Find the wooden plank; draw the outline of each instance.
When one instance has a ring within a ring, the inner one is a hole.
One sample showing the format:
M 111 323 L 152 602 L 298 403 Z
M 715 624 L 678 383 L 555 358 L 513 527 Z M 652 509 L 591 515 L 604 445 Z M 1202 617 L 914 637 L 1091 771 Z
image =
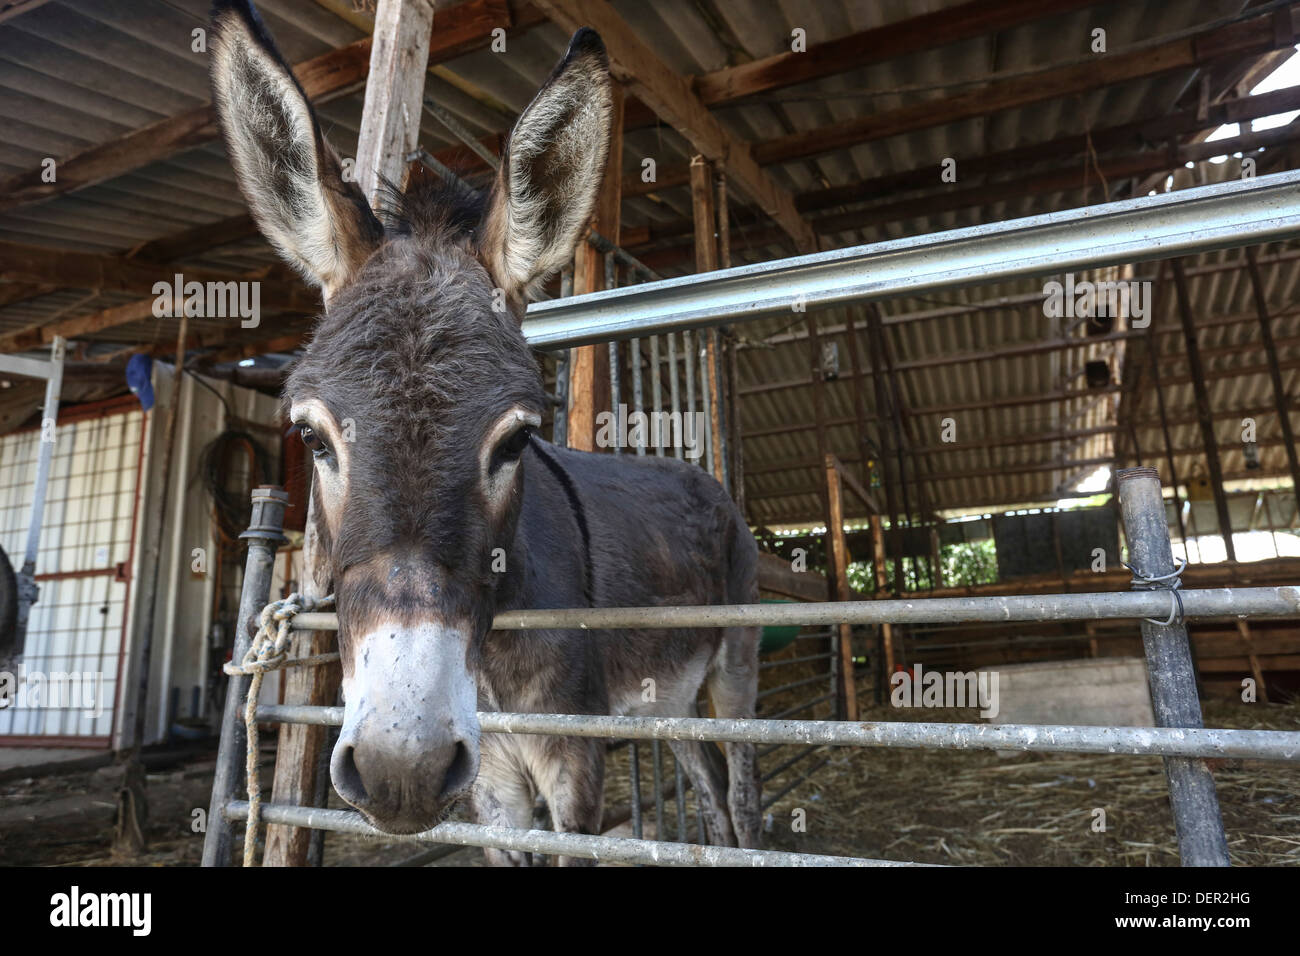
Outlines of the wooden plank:
M 834 455 L 827 453 L 824 458 L 830 528 L 829 539 L 832 547 L 831 564 L 837 601 L 852 600 L 847 574 L 850 559 L 844 530 L 843 492 L 839 464 Z M 841 718 L 852 721 L 859 719 L 852 647 L 852 627 L 842 622 L 838 627 L 840 685 L 838 691 L 842 701 Z
M 793 196 L 764 174 L 746 144 L 733 138 L 709 112 L 707 107 L 694 93 L 688 80 L 675 72 L 639 38 L 633 29 L 604 0 L 538 0 L 537 5 L 563 28 L 571 32 L 588 25 L 601 35 L 610 57 L 612 72 L 660 117 L 683 134 L 697 151 L 726 169 L 751 199 L 792 237 L 799 252 L 811 252 L 818 248 L 811 229 L 795 208 Z
M 42 183 L 43 168 L 36 168 L 0 181 L 0 212 L 101 182 L 216 139 L 219 134 L 211 106 L 204 106 L 162 120 L 111 141 L 94 146 L 58 161 L 56 183 Z M 536 20 L 522 21 L 519 26 L 501 20 L 503 8 L 499 0 L 470 0 L 441 14 L 431 38 L 428 61 L 436 64 L 490 44 L 492 28 L 502 27 L 511 34 L 532 25 Z M 365 81 L 370 64 L 372 40 L 367 37 L 294 66 L 294 73 L 309 99 L 319 104 L 355 91 Z
M 719 267 L 719 257 L 714 164 L 702 155 L 695 155 L 691 161 L 692 212 L 695 243 L 695 272 L 716 271 Z M 720 393 L 717 359 L 717 330 L 711 328 L 704 332 L 706 362 L 708 381 L 710 426 L 713 439 L 711 445 L 711 467 L 715 480 L 725 483 L 721 434 L 722 430 L 722 397 Z
M 807 602 L 818 602 L 826 600 L 828 588 L 825 578 L 816 571 L 795 572 L 789 562 L 776 555 L 760 551 L 758 565 L 758 583 L 761 592 L 769 592 Z
M 863 67 L 1007 29 L 1048 16 L 1057 15 L 1093 5 L 1097 0 L 1006 0 L 1002 2 L 972 1 L 871 28 L 848 36 L 811 45 L 803 52 L 785 52 L 736 66 L 727 67 L 695 78 L 696 91 L 705 103 L 713 105 L 814 80 Z
M 379 206 L 381 183 L 388 182 L 404 190 L 408 168 L 406 158 L 417 145 L 422 114 L 422 101 L 434 12 L 431 0 L 378 0 L 369 69 L 356 159 L 359 185 L 373 208 Z
M 1208 474 L 1214 496 L 1220 534 L 1224 541 L 1227 559 L 1233 563 L 1237 560 L 1232 534 L 1231 520 L 1223 484 L 1224 478 L 1214 429 L 1209 396 L 1183 263 L 1176 258 L 1171 261 L 1178 312 L 1182 328 L 1191 381 L 1194 391 L 1196 409 Z

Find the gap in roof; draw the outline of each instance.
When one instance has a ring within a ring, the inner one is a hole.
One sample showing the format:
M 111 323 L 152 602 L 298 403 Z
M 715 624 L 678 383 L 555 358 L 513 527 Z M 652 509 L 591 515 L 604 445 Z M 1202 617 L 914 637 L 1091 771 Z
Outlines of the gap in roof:
M 1300 85 L 1300 45 L 1297 45 L 1293 54 L 1253 88 L 1249 95 L 1254 96 Z M 1255 119 L 1250 123 L 1251 131 L 1261 131 L 1287 125 L 1300 116 L 1300 111 L 1289 111 Z M 1239 123 L 1222 125 L 1207 137 L 1207 142 L 1240 136 Z M 1225 154 L 1209 158 L 1209 162 L 1218 164 L 1226 161 L 1229 157 Z

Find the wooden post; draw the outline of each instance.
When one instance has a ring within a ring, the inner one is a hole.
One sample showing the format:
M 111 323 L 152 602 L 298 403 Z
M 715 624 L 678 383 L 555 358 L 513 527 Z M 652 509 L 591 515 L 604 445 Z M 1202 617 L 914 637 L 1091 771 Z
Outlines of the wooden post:
M 1227 559 L 1235 563 L 1237 559 L 1232 538 L 1232 531 L 1216 437 L 1214 431 L 1209 399 L 1184 270 L 1181 260 L 1173 259 L 1171 263 L 1176 290 L 1178 310 L 1182 327 L 1191 380 L 1195 392 L 1197 416 L 1201 431 L 1208 472 L 1215 501 L 1220 533 L 1224 541 Z
M 1288 397 L 1280 369 L 1267 306 L 1265 288 L 1253 248 L 1246 248 L 1247 269 L 1252 286 L 1261 335 L 1272 383 L 1274 400 L 1283 437 L 1295 493 L 1300 494 L 1300 464 L 1291 423 Z
M 836 458 L 831 453 L 824 456 L 829 516 L 831 524 L 829 537 L 832 549 L 830 565 L 838 601 L 848 601 L 852 597 L 846 570 L 850 561 L 844 529 L 843 489 Z M 839 641 L 840 681 L 838 691 L 842 701 L 840 712 L 845 720 L 856 721 L 858 716 L 852 647 L 852 630 L 850 625 L 842 623 L 838 625 Z
M 899 593 L 903 586 L 902 549 L 900 537 L 898 505 L 895 490 L 888 474 L 888 461 L 892 444 L 890 438 L 890 421 L 892 414 L 884 362 L 882 322 L 878 310 L 868 307 L 867 316 L 878 429 L 881 444 L 880 469 L 881 480 L 885 490 L 886 502 L 891 524 L 891 536 L 895 538 L 896 547 L 894 557 L 894 593 Z
M 1246 620 L 1239 618 L 1236 621 L 1237 628 L 1244 645 L 1249 665 L 1256 684 L 1259 701 L 1265 703 L 1269 701 L 1262 669 L 1254 647 L 1250 626 Z
M 609 349 L 605 344 L 576 347 L 570 351 L 570 378 L 568 396 L 568 447 L 590 451 L 595 451 L 596 416 L 611 404 Z M 604 181 L 597 199 L 594 226 L 597 231 L 615 244 L 620 243 L 624 94 L 622 84 L 614 83 L 612 90 L 611 134 Z M 573 294 L 580 295 L 602 290 L 605 286 L 604 255 L 583 240 L 575 251 Z
M 717 215 L 713 164 L 701 154 L 691 158 L 690 172 L 696 272 L 716 271 L 719 266 Z M 710 329 L 704 334 L 709 394 L 709 410 L 712 439 L 712 455 L 711 468 L 715 478 L 722 484 L 725 480 L 722 449 L 722 407 L 717 362 L 717 329 Z
M 328 775 L 328 761 L 322 761 L 321 754 L 330 741 L 330 727 L 287 723 L 279 726 L 271 802 L 314 807 L 319 796 L 329 793 L 321 774 Z M 283 695 L 285 704 L 335 705 L 341 681 L 341 666 L 337 662 L 321 666 L 288 668 L 284 673 Z M 308 864 L 311 841 L 317 831 L 280 825 L 268 825 L 262 866 L 304 866 Z M 329 592 L 329 582 L 317 529 L 314 494 L 309 499 L 303 547 L 301 591 L 309 597 L 325 597 Z M 336 649 L 336 638 L 333 632 L 312 631 L 295 633 L 290 652 L 291 658 L 324 654 Z
M 378 0 L 356 162 L 359 184 L 372 207 L 378 206 L 381 184 L 386 180 L 401 188 L 405 185 L 408 168 L 406 157 L 417 147 L 434 11 L 432 0 Z
M 870 518 L 870 523 L 873 545 L 873 561 L 875 574 L 876 596 L 879 597 L 886 592 L 887 578 L 882 528 L 880 515 L 873 514 Z M 895 655 L 893 641 L 892 624 L 886 622 L 881 625 L 886 674 L 886 686 L 895 669 Z
M 409 169 L 406 157 L 417 146 L 433 17 L 433 3 L 428 0 L 379 0 L 357 152 L 358 181 L 372 207 L 378 206 L 384 181 L 403 188 Z M 329 740 L 329 728 L 286 723 L 279 728 L 272 801 L 310 806 L 326 791 L 321 785 L 322 753 Z M 292 668 L 284 675 L 283 692 L 286 704 L 333 705 L 336 701 L 342 671 L 338 664 Z M 307 866 L 312 830 L 274 825 L 268 827 L 263 866 Z M 303 556 L 303 591 L 310 596 L 323 597 L 330 583 L 320 577 L 322 558 L 315 535 L 314 500 L 309 502 Z M 306 656 L 332 651 L 337 641 L 330 632 L 304 632 L 294 638 L 291 656 Z

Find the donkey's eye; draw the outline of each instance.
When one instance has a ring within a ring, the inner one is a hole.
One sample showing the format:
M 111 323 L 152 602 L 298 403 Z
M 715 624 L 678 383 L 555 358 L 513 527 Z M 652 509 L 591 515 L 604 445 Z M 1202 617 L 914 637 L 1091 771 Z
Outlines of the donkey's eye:
M 531 437 L 532 427 L 525 425 L 515 431 L 498 445 L 493 454 L 489 471 L 493 473 L 506 464 L 518 460 Z
M 329 447 L 313 428 L 304 424 L 299 427 L 300 438 L 305 446 L 312 451 L 314 455 L 321 455 L 329 453 Z

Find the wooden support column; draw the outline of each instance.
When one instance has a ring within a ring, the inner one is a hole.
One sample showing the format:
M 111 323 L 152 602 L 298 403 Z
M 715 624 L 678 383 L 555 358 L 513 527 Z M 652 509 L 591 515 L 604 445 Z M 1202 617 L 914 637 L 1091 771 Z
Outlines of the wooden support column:
M 890 519 L 891 535 L 895 540 L 896 545 L 894 557 L 894 593 L 899 593 L 903 585 L 902 553 L 898 506 L 894 486 L 889 476 L 888 465 L 892 444 L 890 437 L 890 420 L 892 416 L 885 365 L 882 323 L 878 310 L 868 307 L 867 319 L 875 395 L 876 415 L 881 446 L 879 463 L 881 480 L 885 492 L 886 504 Z
M 359 184 L 372 207 L 377 207 L 382 183 L 386 180 L 404 188 L 409 167 L 405 158 L 417 147 L 422 109 L 423 91 L 428 62 L 434 10 L 432 0 L 378 0 L 356 162 Z
M 1263 345 L 1272 383 L 1274 400 L 1281 429 L 1293 484 L 1293 490 L 1300 496 L 1300 460 L 1298 456 L 1290 416 L 1289 402 L 1278 361 L 1276 345 L 1272 334 L 1271 321 L 1267 306 L 1265 287 L 1260 272 L 1254 249 L 1247 247 L 1246 252 L 1247 270 L 1251 281 Z
M 691 158 L 690 170 L 696 273 L 714 271 L 719 268 L 719 254 L 714 164 L 701 154 Z M 716 329 L 709 329 L 704 334 L 709 394 L 709 410 L 712 439 L 711 448 L 712 456 L 711 469 L 716 480 L 725 484 L 722 445 L 722 401 L 718 371 L 718 335 Z
M 825 384 L 822 373 L 821 344 L 816 317 L 809 313 L 806 320 L 807 326 L 812 379 L 815 432 L 818 456 L 822 460 L 830 453 L 826 424 Z M 824 483 L 818 482 L 818 489 L 822 504 L 821 513 L 827 525 L 827 531 L 824 540 L 824 553 L 828 562 L 832 560 L 831 534 L 832 530 L 829 497 Z M 835 600 L 835 590 L 832 576 L 828 575 L 829 600 Z
M 405 158 L 417 146 L 433 16 L 432 0 L 379 0 L 357 154 L 358 181 L 372 207 L 377 206 L 383 181 L 404 187 L 409 167 Z M 330 737 L 328 728 L 286 723 L 279 730 L 272 796 L 272 802 L 311 806 L 320 804 L 327 793 L 327 763 L 322 759 Z M 325 666 L 290 668 L 284 676 L 284 704 L 335 705 L 342 674 L 338 663 Z M 314 835 L 311 829 L 269 825 L 263 866 L 305 866 L 309 862 Z M 309 503 L 303 554 L 303 592 L 318 598 L 328 593 L 329 583 L 321 574 L 322 560 L 316 535 L 315 496 Z M 291 656 L 306 656 L 329 652 L 336 646 L 336 637 L 328 632 L 307 632 L 295 636 Z
M 1237 562 L 1227 501 L 1223 485 L 1223 477 L 1203 365 L 1201 359 L 1184 267 L 1180 259 L 1172 259 L 1171 264 L 1191 381 L 1195 392 L 1197 417 L 1200 427 L 1208 471 L 1216 506 L 1220 534 L 1224 541 L 1227 559 L 1232 562 Z
M 323 798 L 328 794 L 328 759 L 322 759 L 331 740 L 330 727 L 286 723 L 279 726 L 271 802 L 304 806 L 324 806 Z M 341 683 L 341 666 L 338 662 L 320 666 L 287 668 L 284 672 L 284 703 L 326 706 L 336 704 Z M 312 841 L 323 839 L 323 831 L 268 824 L 263 860 L 263 866 L 306 866 L 310 861 Z M 318 534 L 315 496 L 309 492 L 302 556 L 300 591 L 308 597 L 321 598 L 331 592 L 327 567 Z M 289 654 L 291 658 L 312 656 L 337 650 L 334 632 L 305 631 L 295 633 Z
M 1165 454 L 1177 523 L 1182 540 L 1185 561 L 1190 561 L 1187 531 L 1183 516 L 1182 500 L 1179 491 L 1179 478 L 1175 460 L 1159 364 L 1158 343 L 1154 321 L 1148 326 L 1146 346 L 1150 368 L 1152 385 L 1156 395 L 1159 418 L 1162 431 Z M 1157 291 L 1162 287 L 1165 263 L 1161 263 L 1157 275 L 1156 287 Z M 1158 297 L 1153 297 L 1153 301 L 1159 301 Z
M 870 524 L 873 546 L 873 559 L 875 579 L 875 593 L 877 598 L 886 594 L 887 583 L 886 560 L 881 520 L 879 514 L 873 514 L 870 519 Z M 891 623 L 885 622 L 881 626 L 882 640 L 886 670 L 885 684 L 887 688 L 890 677 L 894 672 L 896 664 L 893 642 L 893 631 Z
M 851 599 L 847 570 L 850 560 L 844 528 L 843 488 L 838 463 L 833 454 L 824 455 L 829 517 L 831 522 L 829 538 L 833 552 L 829 564 L 838 601 L 847 601 Z M 839 641 L 840 682 L 837 691 L 842 703 L 839 712 L 844 720 L 857 721 L 858 715 L 852 646 L 852 627 L 841 622 L 838 626 Z
M 596 417 L 601 411 L 610 410 L 611 396 L 609 350 L 605 344 L 576 347 L 569 352 L 570 374 L 568 397 L 568 447 L 590 451 L 595 451 Z M 620 243 L 624 91 L 620 83 L 613 83 L 611 134 L 604 181 L 597 199 L 594 223 L 595 230 L 615 244 Z M 583 240 L 575 250 L 573 294 L 580 295 L 605 289 L 604 255 Z

